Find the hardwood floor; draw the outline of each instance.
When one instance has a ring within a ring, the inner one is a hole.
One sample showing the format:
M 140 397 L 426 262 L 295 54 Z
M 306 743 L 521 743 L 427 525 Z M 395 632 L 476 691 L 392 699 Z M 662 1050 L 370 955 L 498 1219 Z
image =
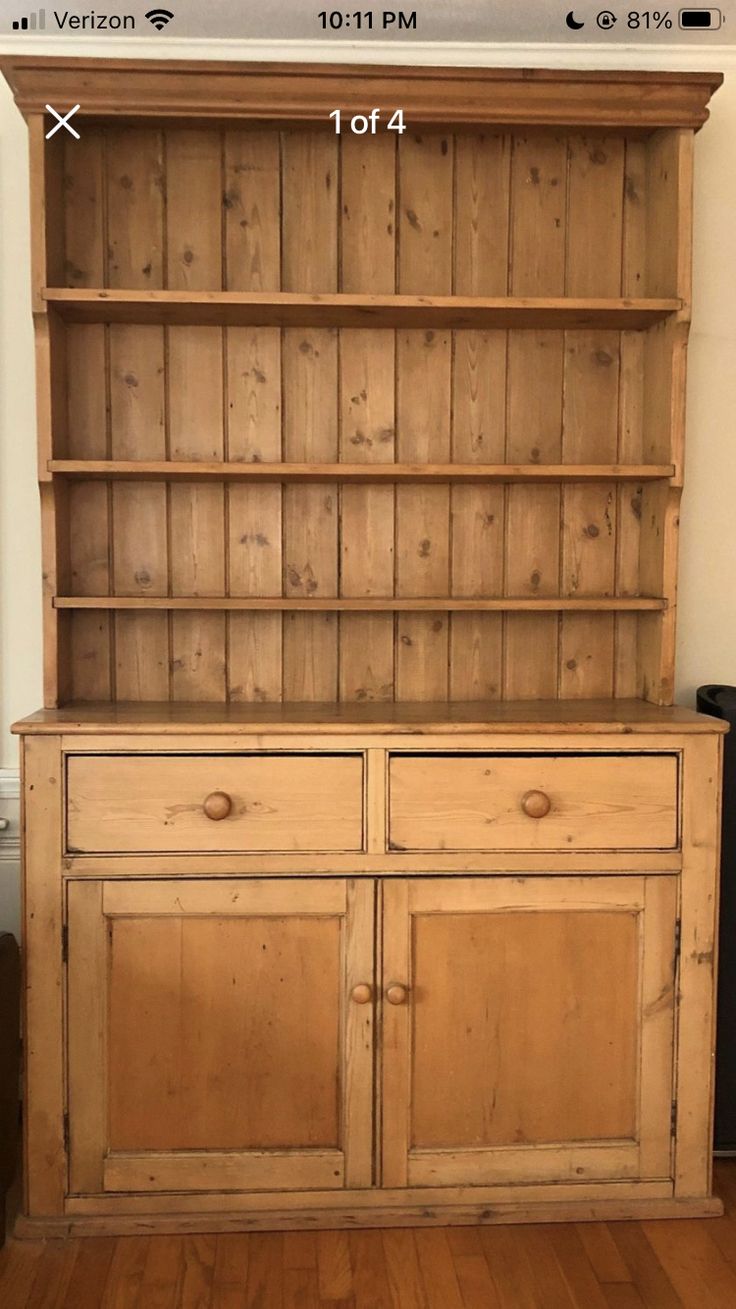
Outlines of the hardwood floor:
M 643 1309 L 736 1309 L 736 1159 L 716 1164 L 717 1189 L 726 1203 L 726 1215 L 719 1219 L 597 1224 L 173 1237 L 84 1238 L 65 1241 L 25 1242 L 10 1240 L 0 1255 L 0 1306 L 4 1309 Z

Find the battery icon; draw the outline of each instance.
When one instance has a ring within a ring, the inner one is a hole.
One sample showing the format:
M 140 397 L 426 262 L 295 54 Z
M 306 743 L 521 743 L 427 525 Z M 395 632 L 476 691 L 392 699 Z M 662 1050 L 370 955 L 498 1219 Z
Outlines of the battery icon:
M 679 28 L 686 30 L 714 31 L 720 29 L 722 21 L 721 10 L 714 8 L 694 8 L 690 9 L 680 9 L 679 14 Z

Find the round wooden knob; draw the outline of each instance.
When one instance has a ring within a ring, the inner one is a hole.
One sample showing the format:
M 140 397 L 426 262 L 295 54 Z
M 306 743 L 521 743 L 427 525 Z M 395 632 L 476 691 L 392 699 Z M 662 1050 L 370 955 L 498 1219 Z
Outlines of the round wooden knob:
M 535 819 L 540 819 L 547 815 L 551 808 L 551 801 L 548 795 L 542 791 L 536 790 L 529 790 L 522 798 L 521 803 L 521 807 L 524 813 L 528 816 Z
M 389 1003 L 397 1006 L 406 1003 L 408 996 L 408 988 L 400 984 L 390 984 L 386 990 L 386 998 Z
M 361 1005 L 366 1004 L 372 999 L 372 989 L 370 985 L 364 983 L 358 984 L 352 989 L 351 997 L 354 1002 Z
M 231 797 L 226 793 L 222 791 L 215 791 L 208 795 L 203 802 L 203 809 L 206 816 L 213 821 L 219 821 L 225 819 L 231 813 L 232 805 Z

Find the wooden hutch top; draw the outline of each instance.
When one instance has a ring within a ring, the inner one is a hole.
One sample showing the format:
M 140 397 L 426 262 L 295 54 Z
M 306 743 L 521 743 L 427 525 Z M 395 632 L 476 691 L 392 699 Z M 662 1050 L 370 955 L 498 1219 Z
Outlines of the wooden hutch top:
M 49 723 L 149 719 L 191 718 L 299 720 L 286 706 L 361 706 L 366 722 L 407 720 L 460 721 L 524 721 L 544 703 L 551 722 L 638 720 L 636 700 L 672 704 L 677 528 L 683 474 L 685 355 L 690 307 L 692 145 L 721 76 L 702 74 L 100 60 L 25 56 L 0 61 L 30 130 L 40 479 L 43 510 L 46 703 Z M 75 105 L 78 141 L 62 130 L 46 141 L 45 105 Z M 349 116 L 380 109 L 376 135 L 354 135 Z M 386 126 L 397 107 L 405 112 L 403 134 Z M 341 135 L 328 115 L 338 107 L 344 115 Z

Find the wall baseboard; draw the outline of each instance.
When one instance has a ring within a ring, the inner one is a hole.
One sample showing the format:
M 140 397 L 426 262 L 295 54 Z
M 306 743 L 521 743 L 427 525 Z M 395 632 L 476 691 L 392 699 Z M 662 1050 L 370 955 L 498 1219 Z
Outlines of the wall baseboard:
M 0 860 L 17 861 L 20 857 L 19 811 L 20 777 L 18 769 L 0 768 L 0 818 L 8 819 L 8 827 L 0 830 Z

